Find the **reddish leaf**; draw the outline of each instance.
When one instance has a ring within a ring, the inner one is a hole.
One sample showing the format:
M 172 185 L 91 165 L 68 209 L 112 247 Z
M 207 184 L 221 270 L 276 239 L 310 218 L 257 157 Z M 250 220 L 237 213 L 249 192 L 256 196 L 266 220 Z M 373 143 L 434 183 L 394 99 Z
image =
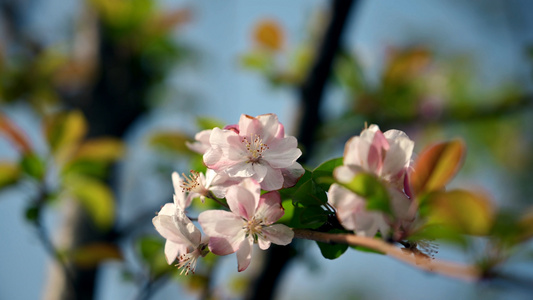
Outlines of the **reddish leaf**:
M 450 141 L 437 144 L 426 148 L 420 155 L 414 165 L 414 172 L 410 174 L 410 185 L 416 196 L 417 195 L 424 192 L 428 192 L 440 190 L 451 180 L 462 166 L 464 156 L 466 151 L 466 147 L 463 141 L 457 139 Z
M 0 112 L 0 132 L 4 134 L 18 149 L 20 151 L 25 154 L 32 152 L 30 144 L 25 136 L 17 126 L 3 114 Z

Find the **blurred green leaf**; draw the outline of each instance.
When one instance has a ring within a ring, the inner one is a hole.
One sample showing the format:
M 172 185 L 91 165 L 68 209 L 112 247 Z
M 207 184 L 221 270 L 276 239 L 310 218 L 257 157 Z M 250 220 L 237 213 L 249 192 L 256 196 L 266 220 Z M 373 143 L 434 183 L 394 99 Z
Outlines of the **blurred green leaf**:
M 109 187 L 99 180 L 83 176 L 67 176 L 64 183 L 70 192 L 82 205 L 91 217 L 95 224 L 102 230 L 108 230 L 113 225 L 115 214 L 115 203 L 113 194 Z
M 70 176 L 71 174 L 78 175 L 83 175 L 100 178 L 104 179 L 107 173 L 109 164 L 105 162 L 81 159 L 77 159 L 79 160 L 72 161 L 65 165 L 62 169 L 62 176 Z
M 0 162 L 0 189 L 15 183 L 19 180 L 21 171 L 20 167 L 16 164 L 9 162 L 3 161 L 5 162 Z
M 89 140 L 80 145 L 73 159 L 74 160 L 80 160 L 78 159 L 87 160 L 108 162 L 117 160 L 122 157 L 125 151 L 125 147 L 123 143 L 119 140 L 114 138 L 104 137 L 105 138 L 100 138 Z
M 378 178 L 371 174 L 365 173 L 358 173 L 351 182 L 346 184 L 341 184 L 346 188 L 365 199 L 367 203 L 366 208 L 369 210 L 381 211 L 391 215 L 393 214 L 390 203 L 388 192 L 385 186 L 380 182 Z
M 452 179 L 462 166 L 464 156 L 466 151 L 466 147 L 463 141 L 459 140 L 451 140 L 453 141 L 439 143 L 424 149 L 416 161 L 414 167 L 414 172 L 410 174 L 410 184 L 416 196 L 424 192 L 428 192 L 440 190 Z
M 220 128 L 224 128 L 225 126 L 223 121 L 221 120 L 210 117 L 197 117 L 196 119 L 196 123 L 199 129 L 201 130 L 205 130 L 212 129 L 216 127 Z
M 246 68 L 254 70 L 262 71 L 266 71 L 272 67 L 272 57 L 271 53 L 263 51 L 255 51 L 246 54 L 241 57 L 241 64 Z
M 485 195 L 464 190 L 447 191 L 435 192 L 428 195 L 427 204 L 429 210 L 428 219 L 428 224 L 436 224 L 444 226 L 465 234 L 476 235 L 486 235 L 492 227 L 494 218 L 493 213 L 493 208 L 489 201 Z
M 330 185 L 335 181 L 333 177 L 333 172 L 335 168 L 343 164 L 343 158 L 342 157 L 338 158 L 332 159 L 323 163 L 314 169 L 312 173 L 312 177 L 319 186 L 324 190 L 328 190 Z
M 88 129 L 86 120 L 81 111 L 74 110 L 74 111 L 56 113 L 46 117 L 44 121 L 44 131 L 46 139 L 50 147 L 51 151 L 59 162 L 66 162 L 71 158 L 83 139 Z
M 160 150 L 167 151 L 173 153 L 190 153 L 190 151 L 186 145 L 186 142 L 192 140 L 189 136 L 181 132 L 175 131 L 160 131 L 152 134 L 149 138 L 149 144 L 154 147 Z
M 104 261 L 109 260 L 119 260 L 123 259 L 121 249 L 116 245 L 108 243 L 103 243 L 94 243 L 82 246 L 74 250 L 69 252 L 68 255 L 74 264 L 78 267 L 86 269 L 92 269 Z
M 45 163 L 41 158 L 34 153 L 30 152 L 22 157 L 22 159 L 20 162 L 20 166 L 23 172 L 32 177 L 40 181 L 43 179 L 46 171 Z

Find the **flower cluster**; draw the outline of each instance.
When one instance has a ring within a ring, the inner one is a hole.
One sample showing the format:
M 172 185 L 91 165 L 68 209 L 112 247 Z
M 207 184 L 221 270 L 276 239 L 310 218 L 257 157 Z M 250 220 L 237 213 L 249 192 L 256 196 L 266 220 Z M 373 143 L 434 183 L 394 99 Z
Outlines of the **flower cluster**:
M 264 250 L 269 248 L 271 244 L 288 245 L 294 237 L 294 231 L 286 225 L 276 223 L 284 214 L 279 189 L 293 187 L 306 171 L 297 161 L 301 153 L 294 137 L 285 135 L 284 128 L 273 113 L 254 117 L 242 115 L 238 123 L 197 133 L 195 142 L 187 144 L 190 149 L 202 155 L 207 170 L 205 174 L 194 171 L 182 177 L 175 172 L 172 176 L 175 191 L 173 203 L 167 203 L 153 220 L 154 225 L 159 233 L 166 238 L 165 253 L 169 265 L 177 259 L 179 268 L 186 273 L 193 272 L 198 258 L 206 255 L 209 251 L 217 255 L 237 254 L 238 271 L 244 271 L 250 264 L 253 244 Z M 343 227 L 361 236 L 374 237 L 379 231 L 384 238 L 392 238 L 398 241 L 406 237 L 405 231 L 415 219 L 408 184 L 407 173 L 410 167 L 414 144 L 404 132 L 393 130 L 382 133 L 376 125 L 372 125 L 346 143 L 343 164 L 333 170 L 334 183 L 330 185 L 327 197 Z M 362 173 L 369 174 L 374 177 L 387 195 L 389 212 L 367 209 L 368 199 L 352 191 L 349 186 L 356 176 Z M 206 236 L 202 237 L 201 232 L 186 215 L 185 211 L 196 197 L 203 202 L 210 197 L 228 210 L 209 210 L 199 213 L 197 220 Z
M 182 178 L 176 172 L 172 176 L 174 187 L 174 203 L 167 203 L 153 220 L 156 230 L 166 239 L 165 252 L 167 262 L 171 265 L 177 258 L 179 267 L 186 273 L 193 272 L 198 258 L 206 255 L 209 251 L 218 255 L 237 253 L 239 271 L 245 270 L 250 263 L 253 243 L 257 243 L 261 249 L 268 249 L 271 243 L 286 245 L 292 241 L 294 234 L 290 228 L 281 224 L 273 224 L 284 215 L 280 194 L 277 190 L 294 186 L 305 171 L 297 161 L 301 154 L 295 137 L 285 135 L 284 128 L 275 114 L 266 114 L 255 117 L 242 115 L 238 124 L 202 131 L 195 136 L 196 142 L 186 144 L 190 149 L 203 155 L 203 160 L 208 169 L 205 174 L 193 171 L 187 177 L 184 173 Z M 228 207 L 230 211 L 216 210 L 204 211 L 198 216 L 198 221 L 207 237 L 202 238 L 200 231 L 185 214 L 185 210 L 194 198 L 199 198 L 204 202 L 206 198 L 211 198 Z M 221 202 L 220 198 L 226 198 L 227 205 Z M 269 191 L 261 195 L 261 190 Z
M 410 166 L 414 143 L 404 132 L 397 130 L 390 130 L 382 133 L 377 125 L 372 125 L 362 131 L 360 135 L 352 137 L 345 145 L 343 164 L 334 170 L 334 177 L 338 183 L 332 184 L 329 190 L 329 203 L 335 208 L 338 219 L 346 229 L 355 231 L 357 235 L 372 237 L 379 231 L 386 238 L 392 232 L 396 234 L 395 239 L 401 239 L 402 231 L 413 221 L 412 202 L 406 191 L 408 191 L 407 174 Z M 366 209 L 366 199 L 354 193 L 341 185 L 350 183 L 358 173 L 369 173 L 377 176 L 386 187 L 389 195 L 391 209 L 393 214 L 389 216 L 380 211 L 370 211 Z

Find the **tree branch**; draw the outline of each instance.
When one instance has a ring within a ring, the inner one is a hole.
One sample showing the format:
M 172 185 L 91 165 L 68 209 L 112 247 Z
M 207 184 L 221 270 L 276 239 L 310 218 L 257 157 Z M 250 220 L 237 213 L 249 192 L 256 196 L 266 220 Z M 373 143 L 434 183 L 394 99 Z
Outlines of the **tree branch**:
M 396 247 L 381 240 L 367 237 L 358 236 L 351 234 L 333 234 L 302 229 L 293 229 L 295 234 L 295 238 L 312 240 L 327 243 L 336 243 L 345 244 L 353 246 L 361 246 L 381 252 L 384 254 L 415 267 L 426 271 L 469 281 L 475 281 L 483 278 L 481 269 L 473 265 L 464 265 L 453 262 L 432 259 L 420 253 L 417 253 Z

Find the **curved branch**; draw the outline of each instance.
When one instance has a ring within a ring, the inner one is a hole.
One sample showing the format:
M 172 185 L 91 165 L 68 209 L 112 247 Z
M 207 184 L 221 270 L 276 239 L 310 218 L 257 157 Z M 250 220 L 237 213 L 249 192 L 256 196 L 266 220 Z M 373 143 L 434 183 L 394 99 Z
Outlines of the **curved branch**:
M 453 262 L 431 259 L 424 255 L 396 247 L 381 240 L 367 237 L 358 236 L 351 234 L 333 234 L 302 229 L 293 229 L 295 234 L 295 238 L 312 240 L 327 243 L 336 243 L 345 244 L 353 246 L 361 246 L 381 252 L 398 260 L 423 270 L 434 273 L 469 281 L 474 281 L 482 279 L 482 272 L 477 266 L 471 265 L 465 265 Z

